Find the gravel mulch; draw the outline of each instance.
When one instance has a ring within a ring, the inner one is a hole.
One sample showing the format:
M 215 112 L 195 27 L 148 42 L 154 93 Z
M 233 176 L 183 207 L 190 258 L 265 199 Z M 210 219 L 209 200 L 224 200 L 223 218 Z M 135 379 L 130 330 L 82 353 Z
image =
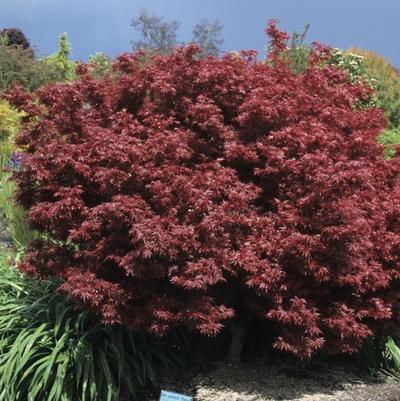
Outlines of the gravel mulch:
M 288 365 L 275 363 L 269 366 L 261 363 L 234 365 L 220 363 L 211 371 L 207 373 L 199 373 L 190 377 L 190 372 L 184 372 L 181 376 L 165 378 L 162 385 L 162 389 L 192 395 L 195 401 L 352 401 L 400 401 L 400 382 L 386 377 L 377 379 L 364 375 L 352 368 L 340 366 L 330 366 L 316 363 L 304 368 Z M 153 396 L 150 401 L 157 401 Z

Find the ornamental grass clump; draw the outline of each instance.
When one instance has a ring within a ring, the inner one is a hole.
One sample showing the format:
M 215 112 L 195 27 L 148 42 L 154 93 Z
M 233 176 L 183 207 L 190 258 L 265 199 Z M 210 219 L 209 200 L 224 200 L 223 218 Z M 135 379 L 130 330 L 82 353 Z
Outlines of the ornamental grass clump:
M 379 332 L 393 332 L 399 320 L 400 195 L 398 158 L 386 160 L 376 138 L 386 124 L 382 110 L 359 106 L 371 95 L 371 87 L 350 80 L 347 71 L 325 62 L 331 59 L 331 49 L 314 43 L 305 71 L 294 75 L 281 55 L 286 50 L 288 37 L 272 21 L 267 30 L 272 40 L 268 63 L 258 62 L 254 51 L 214 58 L 199 58 L 200 49 L 193 44 L 143 63 L 142 53 L 120 55 L 114 66 L 114 75 L 94 80 L 84 64 L 79 68 L 80 78 L 71 83 L 51 85 L 29 94 L 17 89 L 5 97 L 27 115 L 17 142 L 26 149 L 23 168 L 14 174 L 19 186 L 16 200 L 28 210 L 31 226 L 45 235 L 32 242 L 20 269 L 36 277 L 58 276 L 63 282 L 60 288 L 78 302 L 97 312 L 106 324 L 125 324 L 131 330 L 143 329 L 161 336 L 174 326 L 184 326 L 207 335 L 217 335 L 226 324 L 231 327 L 233 339 L 229 357 L 239 358 L 246 323 L 251 317 L 268 321 L 274 336 L 274 347 L 307 359 L 316 353 L 351 353 L 359 350 L 366 339 Z
M 104 327 L 92 313 L 77 309 L 64 294 L 57 293 L 57 281 L 40 282 L 34 279 L 23 277 L 2 255 L 0 259 L 0 401 L 60 401 L 123 401 L 140 399 L 138 392 L 142 387 L 157 388 L 157 379 L 160 372 L 178 367 L 183 362 L 177 355 L 177 348 L 168 343 L 147 336 L 143 333 L 135 334 L 120 326 L 110 326 Z

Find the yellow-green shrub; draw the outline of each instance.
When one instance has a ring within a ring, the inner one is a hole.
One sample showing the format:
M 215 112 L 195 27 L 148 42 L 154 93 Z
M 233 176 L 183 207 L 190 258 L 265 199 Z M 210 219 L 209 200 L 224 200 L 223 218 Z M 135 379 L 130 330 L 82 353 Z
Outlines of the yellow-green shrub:
M 21 119 L 24 114 L 18 111 L 5 101 L 0 101 L 0 192 L 0 212 L 5 218 L 9 227 L 11 236 L 15 245 L 19 247 L 24 247 L 30 240 L 34 238 L 35 233 L 29 229 L 26 218 L 26 210 L 15 204 L 13 196 L 17 185 L 11 180 L 11 173 L 3 170 L 7 165 L 14 150 L 16 150 L 13 141 L 13 137 L 19 132 Z
M 41 61 L 52 67 L 59 72 L 60 81 L 71 81 L 75 79 L 76 75 L 75 76 L 76 63 L 70 60 L 69 58 L 71 51 L 71 46 L 68 40 L 67 33 L 63 33 L 59 39 L 59 43 L 57 52 Z
M 365 74 L 369 77 L 373 79 L 379 106 L 384 109 L 388 119 L 389 127 L 392 128 L 400 127 L 400 77 L 399 73 L 387 59 L 373 52 L 367 50 L 356 48 L 351 48 L 346 51 L 347 54 L 356 54 L 363 57 L 363 63 L 365 67 Z
M 23 117 L 23 113 L 19 112 L 14 108 L 6 101 L 0 101 L 0 142 L 4 142 L 12 140 L 13 136 L 18 132 L 20 125 L 21 118 Z

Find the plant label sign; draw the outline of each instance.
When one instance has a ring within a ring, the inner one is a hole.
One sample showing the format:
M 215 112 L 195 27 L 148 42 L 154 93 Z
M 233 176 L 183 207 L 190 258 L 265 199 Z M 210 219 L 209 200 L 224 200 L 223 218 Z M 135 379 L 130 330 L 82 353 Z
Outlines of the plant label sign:
M 159 401 L 191 401 L 193 400 L 191 396 L 187 396 L 182 394 L 175 393 L 162 390 L 161 393 Z

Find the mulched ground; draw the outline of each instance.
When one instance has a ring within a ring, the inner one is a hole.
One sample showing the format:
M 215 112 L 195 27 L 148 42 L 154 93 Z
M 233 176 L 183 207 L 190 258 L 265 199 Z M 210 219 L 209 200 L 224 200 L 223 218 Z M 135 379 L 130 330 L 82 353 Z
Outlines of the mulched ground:
M 336 365 L 330 366 L 320 363 L 309 364 L 307 368 L 276 362 L 269 365 L 260 362 L 237 365 L 224 363 L 219 363 L 209 372 L 191 374 L 190 370 L 175 376 L 164 377 L 161 389 L 192 395 L 195 401 L 354 401 L 400 401 L 400 382 L 386 377 L 375 379 L 367 375 L 364 375 L 354 368 Z M 159 400 L 156 395 L 147 399 L 153 401 Z

